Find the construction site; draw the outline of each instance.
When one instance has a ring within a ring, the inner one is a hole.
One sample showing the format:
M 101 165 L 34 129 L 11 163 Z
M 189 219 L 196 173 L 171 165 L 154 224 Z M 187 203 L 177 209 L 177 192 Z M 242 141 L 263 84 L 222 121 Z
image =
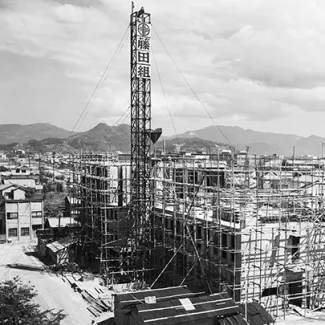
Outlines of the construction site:
M 150 64 L 151 16 L 142 9 L 131 14 L 131 152 L 128 158 L 113 154 L 83 153 L 70 159 L 73 191 L 80 213 L 81 230 L 78 239 L 78 257 L 82 266 L 91 266 L 99 273 L 107 285 L 118 283 L 137 283 L 139 287 L 159 288 L 186 285 L 194 292 L 204 291 L 209 294 L 227 292 L 234 301 L 242 303 L 258 302 L 274 317 L 285 317 L 287 308 L 293 305 L 307 312 L 324 307 L 325 282 L 324 173 L 325 159 L 309 157 L 253 156 L 246 152 L 220 150 L 215 154 L 196 154 L 156 152 L 155 145 L 163 130 L 151 128 L 151 68 Z
M 83 1 L 59 0 L 48 5 L 35 2 L 36 14 L 21 3 L 4 5 L 5 31 L 10 37 L 1 54 L 6 61 L 2 92 L 9 122 L 15 118 L 40 121 L 45 117 L 64 124 L 62 129 L 49 123 L 19 124 L 0 124 L 0 285 L 5 288 L 0 305 L 0 322 L 27 322 L 25 309 L 31 309 L 47 323 L 67 325 L 82 324 L 115 325 L 260 325 L 324 324 L 325 317 L 325 138 L 309 133 L 320 124 L 323 104 L 321 62 L 316 43 L 321 43 L 323 29 L 319 2 L 302 9 L 294 3 L 285 5 L 230 2 L 152 4 L 153 17 L 173 51 L 169 51 L 159 35 L 150 13 L 131 2 L 131 11 L 125 16 L 126 4 L 114 1 Z M 36 305 L 28 305 L 18 318 L 18 306 L 8 294 L 15 291 L 23 299 L 18 284 L 30 283 Z M 116 40 L 121 40 L 89 98 L 89 91 Z M 155 57 L 155 53 L 162 63 L 163 79 Z M 86 102 L 80 113 L 75 107 Z M 309 19 L 308 10 L 312 12 L 317 19 Z M 26 116 L 16 114 L 20 106 Z M 305 49 L 309 57 L 299 57 Z M 128 47 L 128 57 L 121 52 Z M 181 125 L 177 131 L 173 120 Z
M 112 156 L 84 155 L 76 165 L 75 178 L 82 180 L 75 183 L 81 204 L 80 208 L 82 224 L 81 243 L 82 256 L 91 264 L 95 264 L 107 283 L 146 281 L 149 286 L 156 287 L 187 284 L 192 290 L 203 290 L 207 292 L 228 292 L 234 300 L 240 302 L 259 301 L 275 316 L 282 316 L 289 304 L 308 309 L 320 308 L 324 303 L 324 227 L 323 218 L 324 162 L 318 160 L 311 165 L 309 161 L 295 167 L 282 165 L 282 159 L 272 157 L 247 160 L 240 166 L 235 156 L 183 157 L 155 157 L 150 160 L 150 172 L 146 202 L 148 207 L 144 220 L 135 228 L 130 208 L 132 194 L 130 187 L 132 181 L 130 163 L 120 162 Z M 148 240 L 137 246 L 133 235 Z

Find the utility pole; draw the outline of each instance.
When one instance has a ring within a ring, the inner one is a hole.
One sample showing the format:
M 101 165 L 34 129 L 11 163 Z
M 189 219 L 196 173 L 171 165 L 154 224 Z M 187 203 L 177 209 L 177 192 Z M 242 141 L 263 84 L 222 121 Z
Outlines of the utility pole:
M 52 167 L 53 171 L 53 184 L 55 179 L 54 173 L 55 163 L 55 151 L 53 151 L 52 154 L 52 165 L 53 169 Z
M 28 158 L 29 168 L 31 167 L 30 160 L 30 153 L 27 151 Z
M 39 160 L 38 158 L 39 162 L 39 166 L 38 164 L 39 170 L 39 180 L 40 184 L 42 184 L 41 169 L 41 155 L 39 152 Z

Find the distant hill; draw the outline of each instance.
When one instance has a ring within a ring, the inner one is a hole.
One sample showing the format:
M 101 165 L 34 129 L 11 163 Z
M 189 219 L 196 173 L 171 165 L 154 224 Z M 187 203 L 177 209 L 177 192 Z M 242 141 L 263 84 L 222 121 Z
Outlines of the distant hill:
M 33 152 L 45 152 L 50 151 L 75 153 L 81 149 L 85 150 L 102 151 L 130 151 L 130 126 L 125 124 L 117 126 L 109 126 L 101 122 L 93 128 L 85 132 L 74 133 L 61 129 L 49 124 L 15 125 L 0 125 L 0 150 L 11 150 L 17 148 L 23 148 Z M 14 140 L 9 142 L 10 138 Z
M 233 147 L 227 144 L 221 143 L 216 144 L 216 142 L 206 140 L 196 137 L 187 138 L 177 137 L 178 138 L 166 139 L 159 140 L 156 146 L 157 149 L 163 149 L 164 145 L 165 145 L 165 149 L 166 153 L 172 153 L 178 149 L 182 152 L 198 152 L 213 153 L 217 153 L 217 147 L 219 150 L 228 149 L 234 151 Z M 165 144 L 164 143 L 165 140 Z
M 193 131 L 189 131 L 178 135 L 178 137 L 185 138 L 199 138 L 210 141 L 228 143 L 224 136 L 225 134 L 231 145 L 233 145 L 239 150 L 244 150 L 248 145 L 250 148 L 250 152 L 254 154 L 277 154 L 292 155 L 294 145 L 296 155 L 321 155 L 322 143 L 325 143 L 325 138 L 315 136 L 303 137 L 297 135 L 254 131 L 250 129 L 246 130 L 236 126 L 219 126 L 220 130 L 215 126 L 209 126 L 209 127 Z
M 78 151 L 77 149 L 72 147 L 68 144 L 66 139 L 50 138 L 46 138 L 48 139 L 38 140 L 31 140 L 23 145 L 23 148 L 28 150 L 30 152 L 41 153 L 55 151 L 55 152 L 70 153 L 77 153 Z
M 31 151 L 38 152 L 54 151 L 59 152 L 77 152 L 81 149 L 83 150 L 102 151 L 114 151 L 130 152 L 130 125 L 124 124 L 117 126 L 112 126 L 102 123 L 87 131 L 72 134 L 68 131 L 49 124 L 37 123 L 39 124 L 21 125 L 16 124 L 0 125 L 0 150 L 11 150 L 16 147 L 22 147 Z M 238 150 L 245 150 L 248 145 L 250 148 L 250 153 L 255 154 L 275 154 L 291 155 L 295 146 L 295 155 L 321 155 L 322 148 L 322 144 L 325 143 L 325 138 L 315 136 L 303 137 L 292 134 L 284 134 L 246 130 L 236 126 L 219 126 L 220 130 L 215 126 L 209 126 L 209 127 L 180 134 L 176 137 L 167 137 L 163 135 L 155 147 L 162 148 L 162 139 L 166 140 L 167 151 L 171 152 L 175 151 L 175 147 L 184 143 L 181 147 L 181 151 L 199 151 L 214 152 L 216 143 L 220 148 L 230 148 L 233 146 Z
M 32 139 L 39 140 L 47 138 L 67 138 L 71 133 L 71 132 L 48 123 L 37 123 L 33 124 L 26 125 L 16 124 L 0 124 L 0 144 L 21 143 L 25 143 Z
M 38 152 L 42 153 L 51 151 L 69 153 L 74 153 L 79 152 L 80 149 L 84 150 L 99 151 L 113 151 L 111 152 L 119 151 L 130 152 L 130 125 L 122 124 L 118 126 L 109 126 L 103 123 L 100 123 L 93 128 L 87 131 L 73 134 L 69 133 L 67 138 L 56 138 L 52 137 L 39 140 L 32 139 L 24 143 L 0 144 L 0 150 L 12 150 L 16 148 L 23 148 L 31 152 Z
M 119 151 L 126 152 L 130 152 L 130 125 L 124 124 L 117 126 L 109 126 L 104 123 L 100 123 L 93 128 L 85 132 L 76 133 L 65 139 L 53 138 L 48 138 L 40 140 L 30 140 L 23 145 L 24 148 L 31 152 L 46 152 L 50 151 L 76 153 L 81 149 L 83 150 L 100 151 L 110 151 L 114 152 Z M 181 145 L 180 147 L 181 151 L 195 151 L 216 152 L 216 147 L 214 142 L 205 140 L 200 138 L 175 138 L 165 140 L 165 148 L 166 152 L 175 152 L 176 146 Z M 0 145 L 0 149 L 12 149 L 18 144 L 14 143 L 11 145 Z M 161 139 L 156 146 L 157 149 L 163 149 L 163 142 Z M 230 148 L 230 146 L 226 144 L 218 144 L 222 148 Z
M 122 124 L 118 126 L 109 126 L 104 123 L 100 123 L 93 128 L 85 132 L 78 133 L 69 137 L 67 140 L 67 144 L 73 148 L 78 149 L 92 150 L 99 151 L 130 151 L 130 125 Z

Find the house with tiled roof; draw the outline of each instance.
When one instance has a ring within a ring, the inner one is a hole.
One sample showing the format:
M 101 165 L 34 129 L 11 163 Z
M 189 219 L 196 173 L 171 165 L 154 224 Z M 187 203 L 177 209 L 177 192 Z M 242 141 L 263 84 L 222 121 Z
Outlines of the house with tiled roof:
M 30 196 L 26 188 L 15 184 L 2 184 L 0 187 L 0 242 L 25 241 L 29 241 L 36 238 L 36 230 L 44 228 L 43 203 L 43 196 L 38 194 Z

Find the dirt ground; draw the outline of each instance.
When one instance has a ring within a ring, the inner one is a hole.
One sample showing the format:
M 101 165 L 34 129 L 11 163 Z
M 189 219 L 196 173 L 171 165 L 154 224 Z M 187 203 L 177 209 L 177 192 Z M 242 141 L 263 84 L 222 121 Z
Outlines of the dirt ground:
M 282 325 L 302 325 L 307 324 L 320 325 L 324 325 L 325 323 L 325 313 L 315 313 L 308 317 L 304 317 L 297 315 L 291 315 L 287 316 L 285 320 L 279 320 L 275 323 L 277 324 Z
M 19 243 L 15 244 L 0 244 L 0 281 L 18 276 L 26 283 L 30 282 L 34 286 L 38 293 L 36 301 L 43 309 L 53 309 L 57 310 L 62 309 L 68 315 L 62 325 L 90 325 L 93 318 L 87 309 L 87 303 L 82 299 L 81 295 L 73 290 L 68 282 L 63 280 L 61 276 L 48 271 L 43 264 L 33 254 L 35 243 Z M 306 324 L 321 325 L 325 325 L 325 313 L 321 312 L 316 312 L 311 314 L 306 317 L 299 316 L 293 312 L 287 315 L 285 320 L 279 318 L 275 324 L 284 325 L 301 325 Z
M 42 309 L 54 309 L 56 310 L 63 309 L 64 313 L 68 315 L 62 322 L 63 325 L 87 325 L 91 324 L 92 317 L 88 311 L 86 302 L 82 299 L 81 295 L 73 290 L 68 283 L 63 281 L 61 277 L 44 269 L 44 265 L 38 259 L 32 255 L 34 243 L 19 243 L 15 244 L 0 244 L 0 281 L 6 279 L 18 276 L 26 283 L 30 282 L 34 286 L 38 293 L 38 297 L 35 299 Z

